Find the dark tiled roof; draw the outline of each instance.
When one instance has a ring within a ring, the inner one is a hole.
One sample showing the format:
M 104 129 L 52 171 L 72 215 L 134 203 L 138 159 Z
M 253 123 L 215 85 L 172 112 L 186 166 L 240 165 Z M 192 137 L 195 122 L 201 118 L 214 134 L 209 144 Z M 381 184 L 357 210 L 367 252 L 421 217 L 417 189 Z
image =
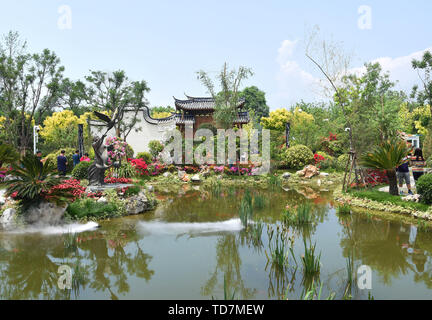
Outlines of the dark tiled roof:
M 187 99 L 185 100 L 181 100 L 174 97 L 173 97 L 175 101 L 175 105 L 177 109 L 188 110 L 207 110 L 211 111 L 214 110 L 215 104 L 215 100 L 211 97 L 193 97 L 186 95 Z M 238 108 L 242 107 L 245 102 L 244 98 L 240 98 L 242 99 L 239 99 Z

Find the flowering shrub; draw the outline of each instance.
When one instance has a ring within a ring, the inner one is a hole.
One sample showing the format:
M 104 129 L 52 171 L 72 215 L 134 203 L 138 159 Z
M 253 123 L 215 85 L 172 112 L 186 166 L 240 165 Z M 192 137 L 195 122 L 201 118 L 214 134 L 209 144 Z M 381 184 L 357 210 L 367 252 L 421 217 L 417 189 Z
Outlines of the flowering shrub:
M 314 157 L 315 165 L 319 167 L 320 167 L 320 163 L 325 160 L 325 157 L 319 154 L 315 154 Z
M 127 184 L 132 182 L 132 179 L 128 178 L 120 178 L 110 177 L 106 177 L 104 180 L 105 183 L 110 184 L 120 183 L 123 184 Z
M 149 172 L 147 170 L 148 166 L 144 160 L 142 159 L 128 159 L 128 163 L 129 161 L 135 169 L 138 175 L 145 175 Z
M 85 193 L 86 188 L 80 185 L 80 181 L 76 179 L 69 179 L 71 180 L 66 180 L 62 181 L 62 183 L 53 187 L 48 190 L 48 192 L 44 192 L 42 195 L 45 199 L 49 200 L 53 195 L 59 193 L 60 190 L 63 194 L 65 192 L 71 194 L 71 200 L 74 201 L 78 198 L 80 198 L 83 193 Z
M 105 142 L 106 147 L 107 146 L 111 146 L 110 150 L 108 152 L 108 164 L 110 164 L 115 161 L 120 161 L 121 159 L 122 158 L 126 156 L 126 153 L 127 143 L 120 138 L 116 137 L 108 137 Z
M 0 168 L 0 181 L 2 181 L 8 174 L 8 172 L 12 169 L 8 168 Z
M 383 170 L 376 170 L 368 169 L 370 170 L 366 170 L 366 177 L 365 181 L 369 184 L 373 185 L 384 184 L 388 184 L 388 178 L 385 171 Z
M 327 137 L 323 137 L 321 140 L 321 149 L 331 156 L 337 156 L 341 154 L 342 152 L 342 145 L 341 141 L 338 140 L 337 135 L 330 132 L 329 136 Z

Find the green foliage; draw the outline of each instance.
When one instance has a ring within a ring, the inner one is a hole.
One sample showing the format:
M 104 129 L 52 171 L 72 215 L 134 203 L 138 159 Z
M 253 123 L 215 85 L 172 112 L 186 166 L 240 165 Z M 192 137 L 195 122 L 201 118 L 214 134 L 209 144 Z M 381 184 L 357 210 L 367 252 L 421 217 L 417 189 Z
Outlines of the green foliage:
M 135 185 L 127 188 L 124 193 L 124 197 L 131 197 L 131 196 L 139 194 L 141 190 L 141 187 L 137 185 Z
M 250 227 L 250 232 L 254 246 L 261 246 L 262 244 L 262 234 L 264 225 L 262 220 L 260 218 L 259 220 L 252 224 L 251 229 Z
M 149 142 L 148 146 L 151 154 L 153 158 L 156 158 L 159 154 L 159 153 L 163 151 L 164 146 L 163 145 L 160 141 L 156 140 L 153 140 Z
M 103 204 L 99 203 L 95 200 L 90 198 L 83 199 L 79 199 L 70 204 L 67 209 L 67 215 L 76 220 L 92 217 L 102 219 L 100 218 L 105 218 L 119 216 L 118 208 L 115 203 L 110 202 Z
M 336 162 L 337 169 L 342 170 L 340 171 L 345 171 L 347 164 L 349 160 L 349 154 L 341 154 L 337 159 L 337 164 Z M 349 170 L 349 167 L 348 168 Z
M 19 156 L 15 149 L 11 146 L 6 144 L 0 144 L 0 169 L 3 165 L 4 164 L 12 164 L 16 162 L 18 160 Z
M 380 202 L 384 204 L 388 203 L 389 204 L 396 205 L 404 208 L 417 210 L 418 211 L 427 211 L 429 207 L 428 205 L 422 203 L 418 203 L 409 201 L 403 201 L 400 196 L 396 195 L 391 195 L 386 192 L 382 192 L 375 190 L 349 190 L 349 193 L 356 198 L 367 199 Z M 417 182 L 417 190 L 418 188 L 418 184 L 421 178 Z
M 106 175 L 110 175 L 111 176 L 115 175 L 119 178 L 131 178 L 136 176 L 136 170 L 132 165 L 132 164 L 126 161 L 122 161 L 120 167 L 118 168 L 111 167 L 108 171 L 107 169 Z
M 73 168 L 73 159 L 72 157 L 75 152 L 76 149 L 74 148 L 66 148 L 64 149 L 60 149 L 56 152 L 51 153 L 46 156 L 45 159 L 48 163 L 49 161 L 53 167 L 57 168 L 57 158 L 62 150 L 65 150 L 65 156 L 67 159 L 68 164 L 67 165 L 67 172 L 71 172 Z
M 38 158 L 32 154 L 27 154 L 20 162 L 20 164 L 13 164 L 11 174 L 15 179 L 10 180 L 3 183 L 6 187 L 6 195 L 9 196 L 16 192 L 17 194 L 16 199 L 21 200 L 21 201 L 25 208 L 32 204 L 37 204 L 44 200 L 54 202 L 61 205 L 67 202 L 73 195 L 67 190 L 60 189 L 48 195 L 49 190 L 53 187 L 60 184 L 62 179 L 57 177 L 55 172 L 49 162 L 45 162 L 42 167 Z
M 73 178 L 80 180 L 84 179 L 88 179 L 88 170 L 92 163 L 91 162 L 83 161 L 82 161 L 73 168 L 72 173 L 71 173 Z
M 270 174 L 268 177 L 267 182 L 269 186 L 273 189 L 276 189 L 281 187 L 282 183 L 280 177 L 278 175 Z
M 201 129 L 207 129 L 211 131 L 212 131 L 212 132 L 216 137 L 217 132 L 217 128 L 211 123 L 205 123 L 201 124 L 198 128 L 198 130 Z
M 413 59 L 412 64 L 413 69 L 417 71 L 420 78 L 423 84 L 423 90 L 419 90 L 418 86 L 414 86 L 413 91 L 411 95 L 412 98 L 416 98 L 419 105 L 430 104 L 428 105 L 432 106 L 432 78 L 431 80 L 432 72 L 432 53 L 429 51 L 425 51 L 421 60 Z
M 252 197 L 249 191 L 247 189 L 241 201 L 240 206 L 239 216 L 243 226 L 246 228 L 248 227 L 248 223 L 251 218 L 252 218 L 253 214 L 253 210 Z
M 422 203 L 428 204 L 432 204 L 432 174 L 423 174 L 418 180 L 416 184 L 417 191 L 420 195 L 422 197 L 420 198 Z
M 302 169 L 306 165 L 312 164 L 314 161 L 314 156 L 311 150 L 307 147 L 303 145 L 298 145 L 288 148 L 284 148 L 281 154 L 281 159 L 280 163 L 282 167 L 290 169 Z
M 212 96 L 215 101 L 215 109 L 213 117 L 218 126 L 224 129 L 228 129 L 232 127 L 237 116 L 238 106 L 240 95 L 239 88 L 243 80 L 246 80 L 248 77 L 253 75 L 252 69 L 241 66 L 237 69 L 229 70 L 226 62 L 218 76 L 220 83 L 221 90 L 218 94 L 215 90 L 213 81 L 204 70 L 197 72 L 198 78 Z
M 320 262 L 321 252 L 317 257 L 315 254 L 316 244 L 308 246 L 306 243 L 306 240 L 304 240 L 304 246 L 305 250 L 304 254 L 301 258 L 301 259 L 303 266 L 304 275 L 307 276 L 314 276 L 320 273 Z
M 350 214 L 351 212 L 351 206 L 349 204 L 345 203 L 338 205 L 337 208 L 337 213 L 340 214 L 344 215 L 346 214 Z
M 138 159 L 143 159 L 146 163 L 147 164 L 153 163 L 152 162 L 152 154 L 148 152 L 139 152 L 136 157 Z
M 246 88 L 238 94 L 240 97 L 245 99 L 244 107 L 249 111 L 253 111 L 259 122 L 262 117 L 269 117 L 269 107 L 266 102 L 265 93 L 257 88 L 256 86 L 252 86 Z
M 126 146 L 126 156 L 127 160 L 129 158 L 133 158 L 134 156 L 134 151 L 132 147 L 128 144 Z
M 291 208 L 282 213 L 281 220 L 285 223 L 299 226 L 312 223 L 313 216 L 312 215 L 312 206 L 308 203 L 303 203 L 305 204 L 301 204 L 295 208 Z

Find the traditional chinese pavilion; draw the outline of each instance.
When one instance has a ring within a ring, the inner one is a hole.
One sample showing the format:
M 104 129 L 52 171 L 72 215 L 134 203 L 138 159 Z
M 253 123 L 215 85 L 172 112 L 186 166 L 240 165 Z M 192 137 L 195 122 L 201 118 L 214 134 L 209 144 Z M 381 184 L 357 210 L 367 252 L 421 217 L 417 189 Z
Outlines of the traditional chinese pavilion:
M 174 97 L 176 110 L 175 114 L 177 127 L 184 133 L 185 124 L 193 124 L 194 133 L 202 124 L 207 123 L 214 124 L 213 114 L 215 109 L 215 100 L 211 97 L 191 97 L 186 95 L 187 99 L 181 100 Z M 241 128 L 243 124 L 247 124 L 250 119 L 247 111 L 244 110 L 245 101 L 243 98 L 239 100 L 237 107 L 238 111 L 237 119 L 234 121 L 233 125 Z

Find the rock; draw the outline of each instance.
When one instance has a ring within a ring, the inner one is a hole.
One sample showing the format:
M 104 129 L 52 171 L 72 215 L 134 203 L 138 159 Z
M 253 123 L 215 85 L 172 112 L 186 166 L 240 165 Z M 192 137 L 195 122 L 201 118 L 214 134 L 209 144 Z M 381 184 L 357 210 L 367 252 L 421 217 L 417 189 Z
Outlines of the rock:
M 318 168 L 312 165 L 307 165 L 309 166 L 305 166 L 303 170 L 297 172 L 298 175 L 309 179 L 317 175 L 319 175 L 319 171 Z
M 282 178 L 286 180 L 290 178 L 291 176 L 292 175 L 288 172 L 284 172 L 286 173 L 283 173 Z
M 24 217 L 24 221 L 29 224 L 54 225 L 59 224 L 62 220 L 67 207 L 61 207 L 49 202 L 42 202 L 36 206 L 32 206 L 25 212 Z
M 108 200 L 104 197 L 102 197 L 98 199 L 97 202 L 103 204 L 107 204 L 108 202 Z
M 420 200 L 420 195 L 418 194 L 414 194 L 416 195 L 408 195 L 404 197 L 400 198 L 404 201 L 419 202 Z
M 165 172 L 164 174 L 163 172 L 163 177 L 167 177 L 166 178 L 172 175 L 171 174 L 170 172 Z
M 4 188 L 3 190 L 0 190 L 0 206 L 4 205 L 6 201 L 6 198 L 4 196 L 5 192 Z
M 223 178 L 223 176 L 222 175 L 218 175 L 217 178 L 217 180 L 222 180 Z
M 148 184 L 147 189 L 149 192 L 154 192 L 154 186 L 150 185 L 149 186 Z
M 178 174 L 179 179 L 183 179 L 184 177 L 185 175 L 186 177 L 186 171 L 182 171 L 180 170 L 179 169 Z
M 129 198 L 127 203 L 126 206 L 126 210 L 127 214 L 132 215 L 138 214 L 149 210 L 153 209 L 154 205 L 152 201 L 148 200 L 147 196 L 146 195 L 142 190 L 138 195 L 133 196 Z
M 322 173 L 321 171 L 320 176 L 326 177 L 329 176 L 329 173 L 323 172 Z
M 185 182 L 189 182 L 190 180 L 190 179 L 189 175 L 185 174 L 182 179 L 181 177 L 181 180 Z
M 197 174 L 195 176 L 194 174 L 191 178 L 191 181 L 194 182 L 200 182 L 201 180 L 200 176 Z
M 15 220 L 17 215 L 17 211 L 13 208 L 7 208 L 0 217 L 0 224 L 4 229 L 8 229 L 14 227 L 15 225 Z

